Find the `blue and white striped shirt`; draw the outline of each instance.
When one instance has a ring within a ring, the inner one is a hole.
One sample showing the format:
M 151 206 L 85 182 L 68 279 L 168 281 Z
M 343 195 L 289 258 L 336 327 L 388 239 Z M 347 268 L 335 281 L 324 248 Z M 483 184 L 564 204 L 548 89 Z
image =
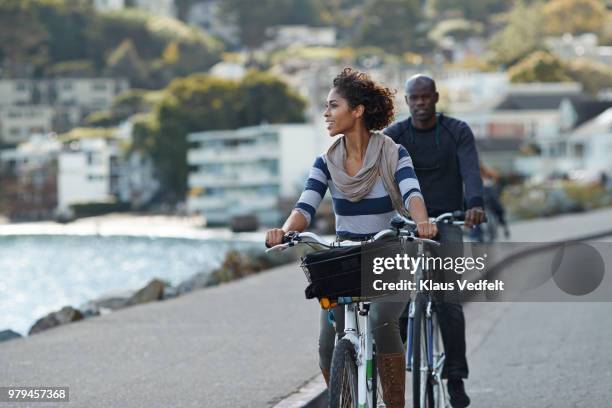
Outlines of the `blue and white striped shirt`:
M 305 216 L 309 225 L 320 203 L 329 187 L 332 198 L 335 217 L 337 235 L 343 239 L 360 238 L 374 234 L 389 227 L 389 222 L 396 212 L 393 208 L 391 199 L 380 176 L 371 191 L 361 200 L 357 202 L 350 202 L 336 186 L 331 178 L 324 155 L 320 155 L 316 159 L 310 173 L 304 189 L 296 205 L 295 209 Z M 422 196 L 409 154 L 403 146 L 398 145 L 399 160 L 394 176 L 403 198 L 404 205 L 408 208 L 410 199 Z

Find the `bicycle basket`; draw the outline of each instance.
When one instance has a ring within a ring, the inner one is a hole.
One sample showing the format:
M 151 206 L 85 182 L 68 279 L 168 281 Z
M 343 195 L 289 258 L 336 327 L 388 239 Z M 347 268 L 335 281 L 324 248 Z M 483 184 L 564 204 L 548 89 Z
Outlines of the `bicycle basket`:
M 395 247 L 399 241 L 378 241 L 376 242 L 364 243 L 358 246 L 342 247 L 322 250 L 310 253 L 301 258 L 301 266 L 310 284 L 306 287 L 305 294 L 307 299 L 317 298 L 318 299 L 327 298 L 333 301 L 341 297 L 346 298 L 350 297 L 365 300 L 386 295 L 382 293 L 374 293 L 371 289 L 371 282 L 375 276 L 368 270 L 362 272 L 362 260 L 370 258 L 380 253 L 391 246 Z

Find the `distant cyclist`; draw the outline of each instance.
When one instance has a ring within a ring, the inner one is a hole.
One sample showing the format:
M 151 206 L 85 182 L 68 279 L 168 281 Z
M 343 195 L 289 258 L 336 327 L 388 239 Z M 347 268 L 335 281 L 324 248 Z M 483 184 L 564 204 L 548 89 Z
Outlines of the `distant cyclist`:
M 482 163 L 481 163 L 480 168 L 484 186 L 484 196 L 485 208 L 488 214 L 495 216 L 499 224 L 503 227 L 504 231 L 505 237 L 509 239 L 510 234 L 505 215 L 505 209 L 500 199 L 500 185 L 499 181 L 500 177 L 498 172 Z
M 328 95 L 324 115 L 330 136 L 340 136 L 324 154 L 316 158 L 303 191 L 296 206 L 281 229 L 270 229 L 266 235 L 267 245 L 275 245 L 281 243 L 283 235 L 289 231 L 303 231 L 307 228 L 328 188 L 332 196 L 337 235 L 340 240 L 364 240 L 387 228 L 396 211 L 406 214 L 406 208 L 417 224 L 419 236 L 430 238 L 436 236 L 437 228 L 435 224 L 430 223 L 418 182 L 408 152 L 388 137 L 378 131 L 390 123 L 394 114 L 392 91 L 378 84 L 364 73 L 346 67 L 333 81 L 333 86 Z M 383 391 L 383 398 L 388 408 L 404 408 L 405 366 L 405 357 L 399 329 L 399 318 L 408 300 L 404 302 L 375 302 L 371 306 L 372 327 L 377 349 L 377 360 Z M 328 312 L 322 310 L 320 319 L 319 364 L 324 377 L 329 386 L 329 374 L 336 332 L 327 320 Z M 344 324 L 344 306 L 333 308 L 337 334 L 342 336 Z

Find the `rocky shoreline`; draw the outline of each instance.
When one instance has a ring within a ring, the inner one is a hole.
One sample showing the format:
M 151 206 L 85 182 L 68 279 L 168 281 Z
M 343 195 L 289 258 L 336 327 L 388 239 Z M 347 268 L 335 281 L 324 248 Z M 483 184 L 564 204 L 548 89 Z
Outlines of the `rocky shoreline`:
M 154 278 L 142 288 L 136 291 L 128 291 L 107 295 L 100 298 L 86 302 L 78 307 L 66 306 L 37 320 L 28 331 L 29 336 L 62 325 L 110 313 L 131 306 L 149 302 L 167 300 L 197 290 L 225 283 L 258 273 L 277 266 L 296 261 L 298 257 L 296 251 L 277 252 L 273 254 L 246 252 L 231 250 L 227 253 L 222 265 L 210 272 L 199 272 L 175 286 L 166 281 Z M 14 331 L 9 329 L 0 332 L 0 342 L 12 340 L 24 336 Z

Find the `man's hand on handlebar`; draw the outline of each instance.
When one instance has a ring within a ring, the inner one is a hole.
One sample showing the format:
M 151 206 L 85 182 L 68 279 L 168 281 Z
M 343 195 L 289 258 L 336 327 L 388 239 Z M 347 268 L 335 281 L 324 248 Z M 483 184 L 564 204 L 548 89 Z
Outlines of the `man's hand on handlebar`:
M 418 222 L 417 225 L 417 232 L 419 237 L 431 239 L 435 237 L 438 233 L 437 225 L 434 223 L 428 221 L 424 221 L 422 222 Z
M 482 223 L 485 221 L 485 210 L 481 207 L 473 207 L 465 212 L 465 226 L 469 228 Z
M 273 228 L 275 229 L 271 229 L 266 232 L 266 238 L 265 242 L 267 247 L 272 247 L 279 244 L 283 243 L 283 238 L 286 232 L 282 229 L 278 228 Z

